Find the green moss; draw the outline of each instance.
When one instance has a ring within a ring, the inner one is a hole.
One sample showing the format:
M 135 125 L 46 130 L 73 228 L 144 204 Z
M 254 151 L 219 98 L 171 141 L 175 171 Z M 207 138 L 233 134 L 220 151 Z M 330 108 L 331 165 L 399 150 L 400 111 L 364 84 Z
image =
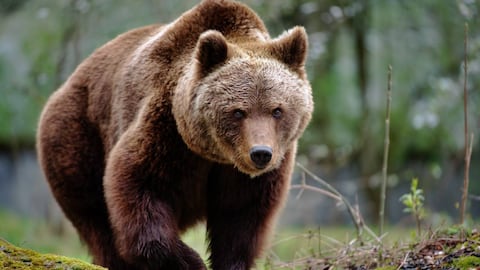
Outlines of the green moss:
M 453 261 L 452 264 L 455 268 L 462 269 L 469 269 L 474 268 L 480 266 L 480 258 L 475 256 L 467 256 L 465 257 L 461 257 Z
M 0 238 L 0 268 L 5 269 L 36 269 L 43 270 L 41 269 L 58 270 L 104 270 L 105 268 L 87 263 L 80 260 L 52 254 L 41 254 L 31 250 L 19 248 Z

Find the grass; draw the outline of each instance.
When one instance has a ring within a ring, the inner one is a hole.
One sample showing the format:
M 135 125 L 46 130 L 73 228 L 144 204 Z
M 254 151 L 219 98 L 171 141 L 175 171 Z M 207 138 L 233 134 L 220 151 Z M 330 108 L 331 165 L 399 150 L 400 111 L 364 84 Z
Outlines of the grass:
M 17 246 L 37 251 L 41 253 L 50 253 L 77 258 L 84 261 L 91 261 L 90 257 L 85 249 L 80 242 L 78 237 L 72 227 L 68 225 L 63 235 L 59 235 L 53 231 L 47 222 L 25 218 L 5 211 L 0 211 L 0 237 Z
M 390 227 L 385 228 L 387 232 L 382 238 L 382 244 L 378 243 L 376 239 L 366 237 L 361 241 L 358 240 L 357 235 L 353 226 L 334 226 L 309 229 L 302 228 L 294 229 L 281 229 L 275 238 L 265 267 L 257 267 L 260 269 L 345 269 L 342 267 L 351 263 L 356 264 L 368 265 L 369 262 L 376 262 L 378 254 L 386 247 L 396 247 L 403 246 L 406 241 L 413 240 L 410 236 L 412 235 L 413 228 Z M 330 268 L 336 265 L 339 267 Z M 272 266 L 268 267 L 269 262 Z

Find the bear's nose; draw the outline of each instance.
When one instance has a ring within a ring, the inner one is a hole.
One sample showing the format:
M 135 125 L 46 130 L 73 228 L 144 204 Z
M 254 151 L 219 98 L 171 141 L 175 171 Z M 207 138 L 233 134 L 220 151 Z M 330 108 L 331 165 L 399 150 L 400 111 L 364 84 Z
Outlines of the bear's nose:
M 266 166 L 270 161 L 272 157 L 272 148 L 271 148 L 267 146 L 255 146 L 251 148 L 250 153 L 250 157 L 251 159 L 254 163 L 257 169 L 262 169 L 266 167 Z

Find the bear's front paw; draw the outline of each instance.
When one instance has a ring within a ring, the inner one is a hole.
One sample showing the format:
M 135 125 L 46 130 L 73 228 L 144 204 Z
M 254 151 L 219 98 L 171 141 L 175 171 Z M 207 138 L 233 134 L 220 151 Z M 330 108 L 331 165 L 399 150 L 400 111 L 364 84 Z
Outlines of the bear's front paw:
M 198 253 L 184 243 L 180 241 L 179 242 L 179 248 L 181 251 L 180 253 L 183 259 L 184 259 L 188 266 L 189 267 L 184 269 L 198 270 L 205 270 L 207 269 L 203 261 L 200 257 Z
M 125 256 L 136 265 L 143 269 L 184 269 L 199 270 L 206 269 L 206 267 L 199 255 L 192 249 L 182 242 L 172 243 L 168 244 L 157 240 L 153 240 L 145 243 L 140 244 Z

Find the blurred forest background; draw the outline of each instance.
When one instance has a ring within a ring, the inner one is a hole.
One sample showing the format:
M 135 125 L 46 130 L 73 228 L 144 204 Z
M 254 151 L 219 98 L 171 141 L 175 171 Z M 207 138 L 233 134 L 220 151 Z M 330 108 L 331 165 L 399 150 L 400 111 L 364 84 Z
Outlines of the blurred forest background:
M 480 0 L 243 0 L 263 18 L 272 37 L 295 25 L 304 25 L 309 33 L 310 44 L 308 74 L 314 90 L 315 110 L 312 122 L 301 141 L 298 161 L 332 184 L 353 202 L 357 202 L 367 222 L 376 223 L 379 204 L 386 105 L 387 71 L 389 65 L 393 66 L 393 90 L 391 120 L 391 133 L 386 219 L 389 224 L 412 224 L 399 201 L 401 195 L 408 192 L 411 178 L 418 177 L 426 198 L 425 206 L 431 223 L 457 220 L 463 180 L 464 152 L 463 92 L 464 24 L 469 24 L 468 60 L 468 110 L 470 131 L 475 134 L 470 175 L 471 180 L 468 212 L 472 220 L 478 220 L 480 213 L 480 95 Z M 199 1 L 189 0 L 0 0 L 0 210 L 37 220 L 46 220 L 56 225 L 62 218 L 52 199 L 37 165 L 34 151 L 36 124 L 42 107 L 49 96 L 93 50 L 124 31 L 147 24 L 172 21 Z M 293 192 L 281 219 L 282 226 L 314 226 L 350 223 L 346 213 L 328 197 L 307 192 L 297 199 L 298 190 Z M 301 177 L 297 171 L 295 181 Z

